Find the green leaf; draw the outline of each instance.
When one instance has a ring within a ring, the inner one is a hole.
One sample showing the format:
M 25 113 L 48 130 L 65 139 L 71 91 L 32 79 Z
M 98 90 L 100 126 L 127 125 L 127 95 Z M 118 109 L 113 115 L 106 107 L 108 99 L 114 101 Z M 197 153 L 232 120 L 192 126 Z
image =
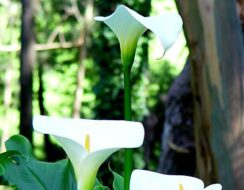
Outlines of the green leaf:
M 114 176 L 113 187 L 114 190 L 124 190 L 124 178 L 120 175 L 114 171 L 109 167 L 109 168 L 113 175 Z
M 32 147 L 28 140 L 24 137 L 20 135 L 15 135 L 11 137 L 5 142 L 6 150 L 7 148 L 8 152 L 11 151 L 15 151 L 21 153 L 21 155 L 28 157 L 34 158 L 34 156 L 32 152 Z
M 54 163 L 50 163 L 37 160 L 33 155 L 31 145 L 25 137 L 19 135 L 15 135 L 5 142 L 7 152 L 0 154 L 0 163 L 1 169 L 0 176 L 3 180 L 0 181 L 1 185 L 6 180 L 10 186 L 16 186 L 20 190 L 76 190 L 77 188 L 72 166 L 71 165 L 69 160 L 62 160 Z
M 110 190 L 108 187 L 100 185 L 101 186 L 95 186 L 93 190 Z
M 98 179 L 96 179 L 95 184 L 93 190 L 110 190 L 108 187 L 104 186 L 100 183 Z

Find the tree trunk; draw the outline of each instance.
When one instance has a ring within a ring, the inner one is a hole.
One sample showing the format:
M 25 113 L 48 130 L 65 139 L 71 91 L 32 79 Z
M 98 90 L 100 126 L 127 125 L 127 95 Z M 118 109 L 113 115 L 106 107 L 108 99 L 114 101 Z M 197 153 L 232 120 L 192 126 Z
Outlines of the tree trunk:
M 243 84 L 244 70 L 243 43 L 240 24 L 236 12 L 235 1 L 225 0 L 214 0 L 216 1 L 202 0 L 193 1 L 187 0 L 183 1 L 177 0 L 177 4 L 184 23 L 184 29 L 190 51 L 190 60 L 192 67 L 192 82 L 194 105 L 194 117 L 197 163 L 197 170 L 199 177 L 203 179 L 207 184 L 217 180 L 217 175 L 224 188 L 230 190 L 240 190 L 244 189 L 244 163 L 243 159 L 244 155 L 243 147 L 244 143 L 243 102 L 244 99 L 243 94 L 244 89 Z
M 20 64 L 21 64 L 20 69 L 20 134 L 21 134 L 28 138 L 31 143 L 32 141 L 32 68 L 34 60 L 34 44 L 33 21 L 33 4 L 32 6 L 33 1 L 31 0 L 22 0 L 21 3 L 22 3 L 21 30 L 21 43 Z
M 44 101 L 44 92 L 43 75 L 43 67 L 44 59 L 41 59 L 41 60 L 38 65 L 38 74 L 39 82 L 38 97 L 38 101 L 40 113 L 40 115 L 47 115 L 47 112 L 45 108 Z M 49 135 L 45 134 L 44 135 L 44 144 L 46 156 L 46 160 L 51 162 L 52 156 L 49 155 L 51 155 L 53 151 L 50 151 L 51 142 L 49 138 Z
M 79 66 L 77 76 L 77 85 L 75 93 L 75 97 L 73 107 L 73 117 L 75 118 L 79 118 L 80 116 L 80 112 L 82 103 L 83 89 L 83 83 L 85 76 L 85 71 L 84 60 L 86 59 L 87 55 L 87 39 L 89 35 L 90 29 L 90 24 L 92 20 L 93 16 L 93 8 L 94 10 L 93 4 L 93 0 L 88 0 L 86 5 L 86 9 L 83 21 L 84 23 L 83 29 L 82 30 L 80 34 L 81 36 L 80 38 L 82 39 L 83 43 L 79 48 Z
M 190 73 L 191 71 L 189 62 L 187 62 L 182 72 L 172 85 L 168 93 L 165 111 L 165 115 L 164 128 L 162 138 L 162 151 L 161 153 L 158 171 L 165 174 L 181 175 L 185 175 L 194 176 L 196 167 L 195 166 L 195 149 L 194 140 L 193 117 L 193 109 L 192 92 L 190 82 Z

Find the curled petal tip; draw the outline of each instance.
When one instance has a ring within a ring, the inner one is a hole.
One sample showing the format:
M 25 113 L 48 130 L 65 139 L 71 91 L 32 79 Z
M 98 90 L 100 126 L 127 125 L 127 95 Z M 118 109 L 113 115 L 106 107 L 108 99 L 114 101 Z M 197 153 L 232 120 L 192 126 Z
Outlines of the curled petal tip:
M 163 51 L 159 54 L 155 56 L 157 57 L 155 59 L 158 61 L 162 59 L 165 55 L 165 53 L 167 52 Z
M 101 16 L 98 16 L 94 17 L 94 20 L 99 21 L 104 21 L 105 19 L 105 17 Z

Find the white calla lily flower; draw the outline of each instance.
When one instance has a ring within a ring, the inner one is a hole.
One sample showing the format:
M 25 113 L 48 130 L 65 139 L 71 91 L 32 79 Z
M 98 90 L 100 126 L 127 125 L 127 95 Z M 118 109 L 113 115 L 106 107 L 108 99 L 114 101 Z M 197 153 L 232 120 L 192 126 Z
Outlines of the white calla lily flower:
M 134 148 L 142 145 L 144 137 L 144 129 L 141 123 L 137 122 L 124 121 L 100 120 L 72 119 L 68 119 L 42 116 L 35 116 L 33 120 L 33 127 L 37 132 L 47 134 L 53 135 L 58 141 L 67 154 L 73 166 L 77 182 L 77 186 L 78 190 L 92 190 L 94 184 L 97 172 L 101 164 L 114 152 L 122 148 Z
M 167 49 L 171 47 L 176 40 L 182 28 L 182 20 L 179 14 L 173 13 L 166 13 L 156 16 L 145 17 L 141 15 L 129 8 L 123 5 L 117 7 L 114 13 L 109 16 L 105 17 L 99 16 L 94 19 L 100 21 L 102 21 L 108 25 L 116 35 L 120 43 L 122 61 L 125 66 L 131 67 L 134 59 L 137 43 L 141 35 L 148 29 L 152 31 L 156 35 L 160 42 L 164 50 L 163 55 L 167 50 Z
M 147 190 L 151 189 L 156 190 L 160 190 L 164 189 L 169 190 L 221 190 L 222 186 L 219 184 L 214 184 L 204 188 L 204 183 L 199 179 L 194 177 L 178 175 L 166 175 L 150 171 L 142 170 L 134 170 L 132 173 L 130 184 L 130 190 Z

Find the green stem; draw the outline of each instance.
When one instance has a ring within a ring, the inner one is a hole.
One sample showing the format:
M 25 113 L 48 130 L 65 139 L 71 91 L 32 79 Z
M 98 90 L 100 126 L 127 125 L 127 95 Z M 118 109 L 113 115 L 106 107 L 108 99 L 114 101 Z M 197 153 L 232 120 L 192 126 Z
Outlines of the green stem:
M 125 120 L 131 120 L 131 87 L 130 74 L 131 68 L 129 67 L 125 67 L 124 65 L 124 114 Z M 129 190 L 130 179 L 133 167 L 133 153 L 132 149 L 126 149 L 125 152 L 125 159 L 124 168 L 125 172 L 124 177 L 124 190 Z

